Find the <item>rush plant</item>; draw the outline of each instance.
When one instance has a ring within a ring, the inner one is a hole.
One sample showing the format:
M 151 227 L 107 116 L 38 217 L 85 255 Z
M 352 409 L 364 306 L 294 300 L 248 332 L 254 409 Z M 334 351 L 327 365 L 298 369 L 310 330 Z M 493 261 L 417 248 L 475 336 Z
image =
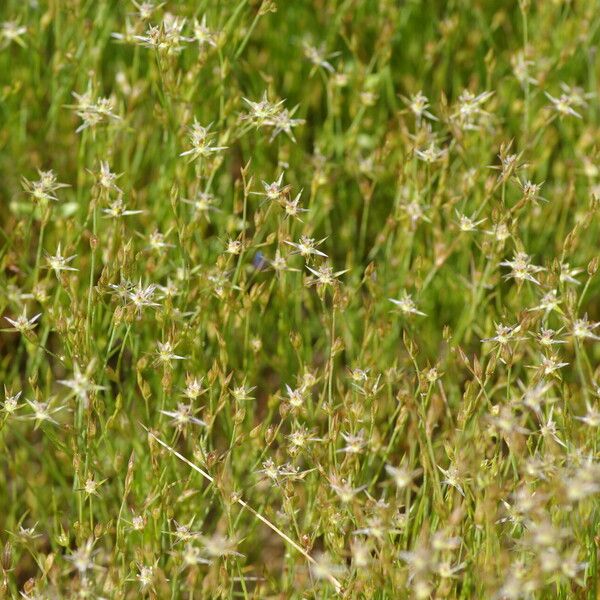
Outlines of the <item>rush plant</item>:
M 374 599 L 597 599 L 600 520 L 600 212 L 599 0 L 162 0 L 3 0 L 0 4 L 0 533 L 0 597 L 34 599 L 357 598 Z

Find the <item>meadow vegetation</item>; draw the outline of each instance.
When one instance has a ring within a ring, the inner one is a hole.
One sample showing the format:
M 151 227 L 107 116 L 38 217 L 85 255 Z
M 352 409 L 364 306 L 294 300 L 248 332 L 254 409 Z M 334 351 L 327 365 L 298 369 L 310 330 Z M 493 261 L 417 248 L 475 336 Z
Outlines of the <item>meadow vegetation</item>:
M 597 599 L 600 535 L 600 303 L 599 299 L 600 117 L 598 98 L 600 2 L 596 0 L 275 0 L 2 0 L 0 7 L 0 538 L 0 597 L 29 599 L 136 598 Z

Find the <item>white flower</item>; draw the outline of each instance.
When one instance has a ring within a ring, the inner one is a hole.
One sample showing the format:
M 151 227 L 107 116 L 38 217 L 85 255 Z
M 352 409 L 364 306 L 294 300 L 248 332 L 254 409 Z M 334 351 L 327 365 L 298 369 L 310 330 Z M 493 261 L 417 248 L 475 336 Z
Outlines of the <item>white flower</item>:
M 304 53 L 307 59 L 316 67 L 322 68 L 330 73 L 334 73 L 335 71 L 334 67 L 327 59 L 337 56 L 340 53 L 333 53 L 326 56 L 324 48 L 316 48 L 306 41 L 303 44 Z
M 442 482 L 442 484 L 445 484 L 455 488 L 463 497 L 466 496 L 460 483 L 459 474 L 458 468 L 454 465 L 451 464 L 448 469 L 444 469 L 438 466 L 438 469 L 441 471 L 445 478 Z
M 34 315 L 30 320 L 27 316 L 26 310 L 24 309 L 22 314 L 14 320 L 8 317 L 4 317 L 6 321 L 13 326 L 13 330 L 21 333 L 25 333 L 33 330 L 37 325 L 36 321 L 41 317 L 41 313 Z
M 98 125 L 106 121 L 115 120 L 121 120 L 121 117 L 114 112 L 114 99 L 100 96 L 97 100 L 92 100 L 92 90 L 90 85 L 84 94 L 71 93 L 76 100 L 76 104 L 71 108 L 75 108 L 75 114 L 83 120 L 81 124 L 76 130 L 77 134 L 88 128 L 94 128 Z
M 365 438 L 365 432 L 361 429 L 357 434 L 347 433 L 342 432 L 342 437 L 347 445 L 337 451 L 349 454 L 359 454 L 363 452 L 367 444 L 367 440 Z
M 327 264 L 324 264 L 319 266 L 317 270 L 313 269 L 307 265 L 307 268 L 316 278 L 309 282 L 308 285 L 331 286 L 335 285 L 338 281 L 337 278 L 348 271 L 348 269 L 335 272 L 331 266 Z
M 200 47 L 207 45 L 216 48 L 217 46 L 217 34 L 209 29 L 206 23 L 207 23 L 206 15 L 203 16 L 200 22 L 195 18 L 193 26 L 194 40 L 197 41 Z
M 209 557 L 214 558 L 230 556 L 244 556 L 236 551 L 237 541 L 215 533 L 212 537 L 202 536 L 198 537 L 202 543 L 204 551 Z
M 22 185 L 25 191 L 30 194 L 34 202 L 47 201 L 58 201 L 58 197 L 55 195 L 57 190 L 69 187 L 69 185 L 58 182 L 56 174 L 51 170 L 46 171 L 38 170 L 39 180 L 35 181 L 30 181 L 23 177 L 22 180 Z
M 93 557 L 97 552 L 93 550 L 94 540 L 89 538 L 86 543 L 64 557 L 66 560 L 72 563 L 74 568 L 78 571 L 80 575 L 85 576 L 88 571 L 95 568 Z
M 47 254 L 46 259 L 48 263 L 48 268 L 53 269 L 57 277 L 61 271 L 78 271 L 78 269 L 70 266 L 69 263 L 76 258 L 76 254 L 68 257 L 62 255 L 61 248 L 60 242 L 55 255 L 51 255 Z
M 414 152 L 417 157 L 423 161 L 429 164 L 437 162 L 443 159 L 447 155 L 448 151 L 446 148 L 440 149 L 435 146 L 434 142 L 431 142 L 428 147 L 422 150 L 420 149 L 415 149 Z
M 518 281 L 529 281 L 537 285 L 541 285 L 539 282 L 533 275 L 545 270 L 544 268 L 532 264 L 529 255 L 523 252 L 519 252 L 514 255 L 513 259 L 500 262 L 500 266 L 510 267 L 511 271 L 508 275 L 505 275 L 505 279 L 515 278 Z
M 145 591 L 149 589 L 153 589 L 154 580 L 155 572 L 155 566 L 151 565 L 148 566 L 144 565 L 138 565 L 138 573 L 136 576 L 140 584 L 141 591 Z
M 102 386 L 94 384 L 91 378 L 94 368 L 94 363 L 90 364 L 86 372 L 82 373 L 77 363 L 74 363 L 73 375 L 72 379 L 58 380 L 60 384 L 71 389 L 74 396 L 83 402 L 86 407 L 90 393 L 107 389 Z
M 576 111 L 573 107 L 574 104 L 573 99 L 570 95 L 566 94 L 562 94 L 557 98 L 553 96 L 546 92 L 544 92 L 546 96 L 550 101 L 554 110 L 561 116 L 573 116 L 580 119 L 582 118 L 581 114 Z
M 19 404 L 19 400 L 22 394 L 22 390 L 13 395 L 5 386 L 4 389 L 5 394 L 5 398 L 4 402 L 2 406 L 2 411 L 7 415 L 11 415 L 15 413 L 21 406 Z
M 192 148 L 181 153 L 180 156 L 190 156 L 190 161 L 200 158 L 204 158 L 227 149 L 227 146 L 220 146 L 212 145 L 212 140 L 215 134 L 210 132 L 211 124 L 205 127 L 201 125 L 195 118 L 193 123 L 189 130 L 189 138 Z
M 302 235 L 298 243 L 285 240 L 284 243 L 288 244 L 296 249 L 290 254 L 299 254 L 305 259 L 313 255 L 315 255 L 327 258 L 326 254 L 316 248 L 316 246 L 320 245 L 327 239 L 325 238 L 317 242 L 312 238 Z
M 54 414 L 64 409 L 64 406 L 58 406 L 52 407 L 52 400 L 45 402 L 26 400 L 33 412 L 28 418 L 35 421 L 35 428 L 37 429 L 42 422 L 48 422 L 56 425 L 59 423 L 51 416 Z
M 420 91 L 410 97 L 411 98 L 402 97 L 402 99 L 415 116 L 418 123 L 424 117 L 435 121 L 439 120 L 428 110 L 430 106 L 428 98 Z
M 4 21 L 0 27 L 0 37 L 3 41 L 3 46 L 6 46 L 13 42 L 17 43 L 20 47 L 25 47 L 25 44 L 21 37 L 27 33 L 27 27 L 19 24 L 18 21 Z
M 398 468 L 388 464 L 384 468 L 393 480 L 396 486 L 400 489 L 404 489 L 412 485 L 413 480 L 422 472 L 422 469 L 411 469 L 405 464 L 401 464 Z
M 184 360 L 186 357 L 175 354 L 173 344 L 169 341 L 163 342 L 157 342 L 157 359 L 156 359 L 159 364 L 163 364 L 167 365 L 174 360 Z
M 588 321 L 587 313 L 583 318 L 577 319 L 573 322 L 572 334 L 574 338 L 583 340 L 587 338 L 595 340 L 600 340 L 600 336 L 596 335 L 594 331 L 600 324 L 600 323 L 595 323 Z
M 425 313 L 418 310 L 410 294 L 404 291 L 402 297 L 398 299 L 389 298 L 388 300 L 398 307 L 399 307 L 402 312 L 408 315 L 412 314 L 416 315 L 425 316 L 427 315 Z
M 127 297 L 139 312 L 145 307 L 157 307 L 161 305 L 153 301 L 153 298 L 157 288 L 156 284 L 151 284 L 147 286 L 143 286 L 140 279 L 138 284 L 132 288 L 127 293 Z
M 495 326 L 495 336 L 489 338 L 485 338 L 480 341 L 485 342 L 494 342 L 500 346 L 506 346 L 510 342 L 523 340 L 525 338 L 519 338 L 515 337 L 522 327 L 520 325 L 508 326 L 498 323 Z
M 178 403 L 177 410 L 173 411 L 161 410 L 161 413 L 172 418 L 172 425 L 176 427 L 177 429 L 182 430 L 190 424 L 195 424 L 205 426 L 205 422 L 195 417 L 194 414 L 198 410 L 194 410 L 191 404 Z
M 456 212 L 456 215 L 458 219 L 458 225 L 461 231 L 466 232 L 471 232 L 476 231 L 478 225 L 484 222 L 486 219 L 475 220 L 475 217 L 467 217 L 466 215 Z
M 122 196 L 120 196 L 110 203 L 108 208 L 101 210 L 105 214 L 105 218 L 119 218 L 125 216 L 129 216 L 137 214 L 141 214 L 145 211 L 139 210 L 132 210 L 128 209 L 124 203 Z
M 250 107 L 250 113 L 242 117 L 243 119 L 248 121 L 258 127 L 265 125 L 271 125 L 279 113 L 284 102 L 283 100 L 276 103 L 273 103 L 268 100 L 267 92 L 265 91 L 260 101 L 254 102 L 246 98 L 243 98 L 244 102 Z

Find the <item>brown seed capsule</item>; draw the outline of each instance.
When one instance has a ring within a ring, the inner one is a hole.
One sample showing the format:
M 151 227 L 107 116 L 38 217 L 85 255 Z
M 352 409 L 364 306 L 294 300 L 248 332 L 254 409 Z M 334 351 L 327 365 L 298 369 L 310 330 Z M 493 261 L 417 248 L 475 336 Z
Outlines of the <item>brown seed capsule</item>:
M 292 331 L 290 334 L 290 341 L 294 349 L 298 349 L 301 345 L 302 344 L 302 340 L 300 335 L 298 332 Z
M 135 459 L 135 455 L 132 451 L 128 463 L 128 467 L 125 482 L 125 496 L 128 494 L 132 484 L 134 472 Z
M 12 546 L 8 540 L 4 547 L 1 560 L 2 567 L 5 572 L 11 571 L 12 565 Z
M 210 468 L 215 465 L 218 459 L 218 457 L 215 451 L 210 451 L 206 456 L 206 466 Z
M 34 578 L 29 578 L 25 583 L 23 587 L 23 590 L 26 595 L 29 595 L 34 591 L 36 582 Z
M 265 440 L 267 444 L 271 444 L 275 437 L 275 427 L 273 426 L 269 426 L 266 431 L 265 434 Z
M 303 534 L 300 539 L 300 541 L 302 545 L 305 549 L 309 551 L 312 547 L 312 542 L 309 535 L 307 534 Z

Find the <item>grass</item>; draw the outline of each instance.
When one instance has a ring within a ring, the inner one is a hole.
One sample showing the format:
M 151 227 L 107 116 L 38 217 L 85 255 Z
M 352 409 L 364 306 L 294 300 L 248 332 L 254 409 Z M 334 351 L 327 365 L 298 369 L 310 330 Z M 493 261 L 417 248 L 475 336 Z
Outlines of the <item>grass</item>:
M 142 4 L 112 0 L 5 0 L 0 7 L 0 314 L 0 376 L 5 392 L 0 401 L 0 595 L 9 598 L 496 598 L 598 598 L 600 331 L 598 260 L 600 173 L 598 83 L 599 1 L 201 0 Z

